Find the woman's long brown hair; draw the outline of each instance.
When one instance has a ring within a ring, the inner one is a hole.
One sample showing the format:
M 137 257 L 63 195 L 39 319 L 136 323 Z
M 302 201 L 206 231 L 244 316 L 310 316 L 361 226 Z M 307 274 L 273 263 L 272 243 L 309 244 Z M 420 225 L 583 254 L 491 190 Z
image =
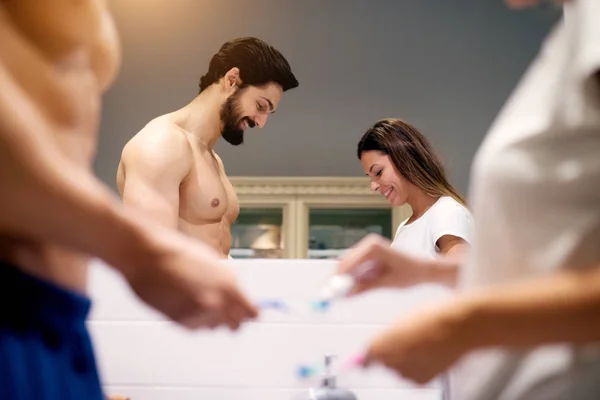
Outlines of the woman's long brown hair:
M 425 192 L 438 198 L 444 195 L 451 197 L 464 206 L 467 206 L 464 198 L 447 179 L 447 175 L 443 164 L 430 143 L 415 127 L 401 120 L 388 118 L 376 122 L 363 136 L 358 144 L 357 154 L 360 159 L 364 151 L 379 151 L 388 155 L 398 172 L 410 182 Z

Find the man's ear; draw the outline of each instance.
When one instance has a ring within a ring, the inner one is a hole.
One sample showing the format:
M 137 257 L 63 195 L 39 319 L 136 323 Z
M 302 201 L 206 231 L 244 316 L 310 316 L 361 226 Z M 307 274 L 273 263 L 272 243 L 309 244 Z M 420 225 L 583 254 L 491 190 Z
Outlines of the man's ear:
M 223 81 L 226 91 L 230 91 L 235 88 L 241 84 L 240 76 L 240 72 L 238 68 L 236 67 L 232 67 L 225 75 Z

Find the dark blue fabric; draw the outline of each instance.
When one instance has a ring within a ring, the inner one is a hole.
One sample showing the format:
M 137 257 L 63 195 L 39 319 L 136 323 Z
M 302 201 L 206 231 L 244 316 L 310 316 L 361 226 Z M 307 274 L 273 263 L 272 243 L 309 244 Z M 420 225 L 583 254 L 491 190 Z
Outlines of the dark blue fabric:
M 91 305 L 89 298 L 74 292 L 68 291 L 25 273 L 13 265 L 0 261 L 0 400 L 104 400 L 91 341 L 85 324 Z

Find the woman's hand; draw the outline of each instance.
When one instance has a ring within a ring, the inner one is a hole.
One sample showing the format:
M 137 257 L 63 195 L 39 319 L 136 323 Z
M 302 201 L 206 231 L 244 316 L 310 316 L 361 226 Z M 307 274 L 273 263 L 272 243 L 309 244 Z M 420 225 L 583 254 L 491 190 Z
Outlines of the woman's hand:
M 352 274 L 356 279 L 357 283 L 350 294 L 354 295 L 374 288 L 393 287 L 406 287 L 418 284 L 426 281 L 429 269 L 425 266 L 425 262 L 419 259 L 390 248 L 390 241 L 378 235 L 369 235 L 362 240 L 341 257 L 336 274 Z
M 422 310 L 408 318 L 404 318 L 396 323 L 373 340 L 368 348 L 365 359 L 365 365 L 374 364 L 381 364 L 393 370 L 404 378 L 411 380 L 419 384 L 425 384 L 447 370 L 469 351 L 470 345 L 465 327 L 465 321 L 468 314 L 455 302 Z

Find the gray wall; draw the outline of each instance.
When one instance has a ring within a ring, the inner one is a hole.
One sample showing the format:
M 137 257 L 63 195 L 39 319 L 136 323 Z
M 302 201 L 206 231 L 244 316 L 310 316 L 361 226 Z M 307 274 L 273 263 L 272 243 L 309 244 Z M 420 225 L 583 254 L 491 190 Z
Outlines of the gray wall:
M 535 55 L 543 38 L 558 16 L 552 10 L 509 11 L 501 0 L 129 0 L 113 0 L 112 6 L 123 43 L 123 68 L 115 86 L 106 94 L 96 171 L 103 180 L 114 187 L 114 177 L 121 150 L 126 141 L 151 118 L 184 105 L 197 94 L 197 82 L 206 69 L 210 58 L 226 40 L 240 36 L 257 36 L 273 44 L 287 57 L 300 82 L 300 87 L 285 94 L 278 111 L 270 120 L 266 128 L 249 130 L 246 134 L 246 143 L 236 148 L 223 141 L 216 146 L 229 175 L 264 176 L 359 176 L 364 175 L 355 154 L 356 143 L 369 123 L 383 117 L 400 117 L 416 125 L 432 140 L 447 165 L 451 178 L 461 190 L 466 191 L 472 158 L 488 127 L 522 74 Z

